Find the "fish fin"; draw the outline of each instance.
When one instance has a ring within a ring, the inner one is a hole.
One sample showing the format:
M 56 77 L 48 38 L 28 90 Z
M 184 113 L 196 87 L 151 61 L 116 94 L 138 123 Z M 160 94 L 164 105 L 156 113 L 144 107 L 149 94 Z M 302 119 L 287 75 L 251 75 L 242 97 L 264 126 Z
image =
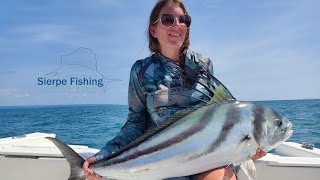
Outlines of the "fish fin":
M 177 121 L 177 120 L 182 118 L 190 114 L 200 108 L 194 108 L 192 109 L 187 109 L 178 111 L 173 115 L 166 121 L 163 123 L 162 124 L 166 123 L 168 121 L 173 121 L 173 122 Z
M 84 159 L 80 156 L 71 148 L 67 145 L 57 139 L 49 137 L 46 137 L 46 139 L 47 139 L 54 143 L 56 146 L 61 152 L 67 160 L 69 163 L 71 172 L 69 177 L 68 180 L 85 180 L 85 177 L 82 168 L 83 162 L 84 164 Z
M 226 169 L 230 167 L 230 166 L 234 164 L 232 163 L 228 164 L 224 169 Z
M 257 180 L 256 173 L 256 169 L 254 163 L 252 159 L 250 159 L 246 161 L 241 164 L 240 167 L 245 173 L 248 176 L 249 180 Z
M 252 135 L 250 134 L 246 135 L 243 135 L 245 136 L 241 139 L 239 144 L 236 150 L 237 153 L 241 152 L 242 150 L 249 146 L 252 142 L 251 143 L 252 139 Z
M 204 106 L 200 106 L 195 108 L 182 110 L 178 111 L 169 118 L 154 129 L 148 131 L 138 138 L 126 146 L 104 158 L 104 160 L 112 159 L 113 158 L 132 148 L 137 146 L 151 137 L 165 129 L 167 127 L 184 117 L 201 108 L 206 107 Z M 228 89 L 226 89 L 221 83 L 216 87 L 215 91 L 216 90 L 213 97 L 207 105 L 214 104 L 212 103 L 224 102 L 228 100 L 235 100 L 235 99 L 231 94 Z
M 214 94 L 212 98 L 208 103 L 208 105 L 216 103 L 223 102 L 231 100 L 235 100 L 235 99 L 229 91 L 229 90 L 225 88 L 222 84 L 219 84 L 215 89 L 215 90 Z
M 165 129 L 167 127 L 174 123 L 185 116 L 195 111 L 202 107 L 198 107 L 198 108 L 183 110 L 178 111 L 167 120 L 155 128 L 147 132 L 135 140 L 114 153 L 113 153 L 108 156 L 103 159 L 106 160 L 107 160 L 115 157 L 132 148 L 137 146 L 145 141 L 151 137 Z

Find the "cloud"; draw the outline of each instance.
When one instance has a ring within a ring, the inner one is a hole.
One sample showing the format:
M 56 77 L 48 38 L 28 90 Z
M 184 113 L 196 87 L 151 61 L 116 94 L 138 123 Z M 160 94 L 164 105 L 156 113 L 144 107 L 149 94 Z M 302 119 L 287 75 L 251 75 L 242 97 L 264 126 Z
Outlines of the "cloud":
M 97 0 L 93 1 L 89 1 L 91 2 L 95 2 L 99 4 L 100 5 L 108 6 L 117 7 L 121 7 L 122 5 L 122 4 L 121 0 Z
M 60 55 L 65 54 L 81 46 L 88 47 L 94 50 L 97 55 L 99 70 L 108 77 L 120 79 L 124 81 L 108 84 L 108 98 L 98 98 L 93 100 L 101 102 L 106 100 L 116 102 L 121 98 L 121 102 L 126 102 L 127 85 L 131 66 L 135 60 L 143 58 L 149 55 L 145 33 L 150 10 L 157 0 L 144 0 L 139 3 L 120 0 L 82 0 L 75 4 L 69 1 L 63 4 L 67 14 L 56 11 L 61 8 L 61 3 L 42 4 L 36 3 L 23 5 L 25 13 L 21 8 L 14 12 L 15 18 L 24 19 L 25 24 L 13 22 L 8 24 L 2 23 L 3 30 L 0 34 L 0 41 L 3 63 L 0 74 L 5 75 L 0 92 L 1 102 L 8 98 L 8 102 L 29 100 L 15 97 L 30 97 L 30 103 L 56 103 L 64 102 L 65 96 L 59 95 L 50 96 L 34 87 L 35 77 L 52 71 L 60 66 Z M 268 93 L 273 91 L 262 88 L 258 89 L 260 94 L 253 88 L 267 86 L 269 80 L 274 81 L 278 88 L 285 88 L 284 82 L 290 85 L 286 89 L 296 87 L 296 78 L 292 78 L 292 74 L 298 75 L 300 84 L 314 90 L 314 95 L 319 88 L 312 81 L 317 82 L 316 78 L 320 75 L 315 69 L 319 66 L 317 50 L 319 39 L 314 32 L 319 30 L 316 6 L 310 0 L 302 1 L 290 1 L 242 2 L 231 3 L 223 0 L 205 0 L 199 1 L 185 0 L 194 21 L 192 29 L 192 50 L 208 55 L 214 62 L 216 74 L 227 85 L 232 85 L 239 96 L 252 98 L 276 95 L 286 97 L 286 93 Z M 91 98 L 91 92 L 85 92 L 81 91 L 67 102 L 75 102 L 76 97 L 82 98 L 84 102 Z M 254 89 L 251 93 L 246 92 L 245 83 Z M 305 94 L 312 95 L 300 87 L 295 88 Z M 26 65 L 30 67 L 32 72 L 24 73 Z M 15 72 L 9 70 L 14 67 L 22 67 Z M 37 18 L 39 13 L 45 13 L 41 20 Z M 52 69 L 43 67 L 55 65 Z M 32 95 L 24 91 L 26 88 Z M 308 85 L 304 79 L 309 79 Z M 33 100 L 38 97 L 38 102 Z M 83 55 L 73 58 L 83 57 Z
M 210 9 L 217 8 L 219 4 L 220 3 L 224 0 L 203 0 L 201 1 L 206 8 Z
M 4 71 L 0 71 L 0 75 L 7 75 L 12 74 L 16 74 L 16 71 L 12 70 L 8 70 Z
M 13 28 L 10 32 L 18 36 L 17 38 L 22 37 L 26 38 L 31 39 L 31 41 L 39 43 L 54 42 L 65 42 L 72 38 L 82 36 L 82 33 L 79 31 L 73 26 L 69 25 L 49 24 L 32 24 L 28 25 L 24 25 Z
M 262 7 L 267 8 L 283 8 L 294 7 L 297 3 L 297 1 L 295 0 L 292 0 L 288 1 L 263 1 L 258 3 L 261 3 Z
M 31 96 L 30 93 L 20 89 L 16 88 L 7 88 L 5 89 L 0 89 L 0 97 L 9 97 L 22 98 Z
M 318 36 L 319 22 L 313 20 L 319 16 L 316 10 L 317 6 L 313 6 L 308 2 L 297 1 L 293 3 L 278 3 L 263 5 L 255 3 L 251 6 L 259 6 L 262 13 L 256 13 L 254 18 L 248 17 L 250 20 L 244 22 L 245 26 L 241 24 L 233 31 L 223 27 L 223 31 L 216 31 L 216 35 L 211 35 L 211 38 L 201 38 L 208 36 L 204 35 L 194 41 L 193 47 L 208 55 L 214 62 L 215 73 L 220 80 L 240 99 L 252 100 L 289 99 L 314 98 L 319 98 L 320 85 L 316 83 L 319 76 L 319 72 L 316 67 L 320 67 L 320 63 L 317 59 L 319 53 L 315 50 L 319 45 Z M 223 25 L 233 27 L 235 22 L 244 21 L 232 16 L 235 18 L 229 21 L 216 20 L 216 26 Z M 246 18 L 244 15 L 238 18 Z

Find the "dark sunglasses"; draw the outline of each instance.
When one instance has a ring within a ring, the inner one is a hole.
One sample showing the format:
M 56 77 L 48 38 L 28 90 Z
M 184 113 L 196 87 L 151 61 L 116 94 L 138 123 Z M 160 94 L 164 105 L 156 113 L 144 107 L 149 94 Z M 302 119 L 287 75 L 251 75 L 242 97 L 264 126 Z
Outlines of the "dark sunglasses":
M 185 28 L 186 29 L 190 27 L 191 23 L 191 17 L 188 15 L 181 15 L 178 17 L 176 17 L 172 14 L 162 14 L 160 18 L 156 20 L 153 24 L 155 24 L 160 20 L 162 26 L 168 28 L 173 26 L 176 20 L 181 28 Z

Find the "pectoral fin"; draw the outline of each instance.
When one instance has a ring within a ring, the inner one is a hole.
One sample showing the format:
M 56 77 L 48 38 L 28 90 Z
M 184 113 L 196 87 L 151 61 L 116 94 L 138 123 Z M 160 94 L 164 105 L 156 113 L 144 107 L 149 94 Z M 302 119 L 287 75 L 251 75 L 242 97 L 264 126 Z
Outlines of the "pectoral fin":
M 256 173 L 256 169 L 254 163 L 251 159 L 250 159 L 246 161 L 241 164 L 240 167 L 245 173 L 248 176 L 249 180 L 257 180 Z

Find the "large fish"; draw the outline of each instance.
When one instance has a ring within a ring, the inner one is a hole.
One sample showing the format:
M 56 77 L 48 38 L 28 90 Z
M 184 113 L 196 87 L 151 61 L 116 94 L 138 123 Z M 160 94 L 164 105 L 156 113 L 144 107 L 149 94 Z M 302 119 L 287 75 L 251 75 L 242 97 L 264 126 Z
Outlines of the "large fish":
M 249 102 L 242 102 L 234 100 L 225 100 L 230 98 L 223 86 L 219 85 L 211 102 L 207 105 L 192 111 L 188 110 L 179 111 L 171 118 L 155 129 L 149 132 L 124 148 L 108 157 L 90 165 L 90 169 L 94 170 L 98 174 L 105 178 L 116 179 L 126 179 L 153 180 L 192 175 L 222 166 L 226 166 L 232 164 L 242 164 L 242 168 L 250 179 L 256 179 L 254 165 L 251 158 L 259 147 L 266 152 L 274 148 L 289 138 L 292 134 L 292 124 L 285 118 L 266 106 L 259 105 Z M 53 138 L 48 138 L 58 147 L 69 163 L 71 168 L 70 180 L 81 179 L 85 179 L 82 167 L 84 161 L 81 157 L 65 144 L 58 140 Z

